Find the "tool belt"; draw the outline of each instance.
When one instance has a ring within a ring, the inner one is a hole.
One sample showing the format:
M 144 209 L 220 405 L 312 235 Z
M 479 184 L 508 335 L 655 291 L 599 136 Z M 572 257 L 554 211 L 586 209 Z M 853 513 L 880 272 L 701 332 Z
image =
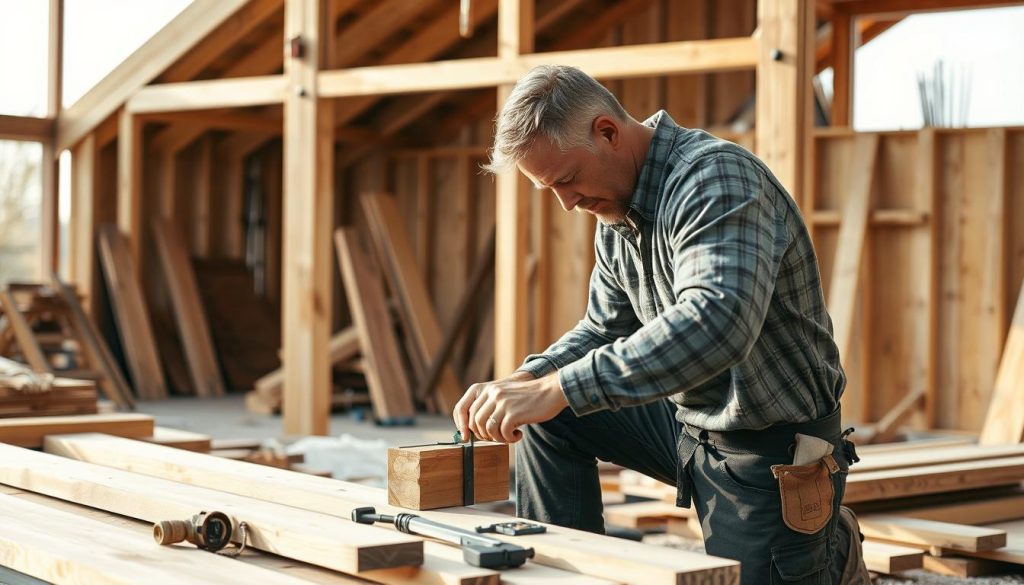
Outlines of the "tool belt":
M 778 425 L 760 430 L 710 431 L 685 424 L 678 443 L 679 465 L 677 472 L 677 506 L 690 508 L 693 486 L 687 470 L 699 445 L 719 446 L 728 451 L 743 451 L 779 460 L 792 460 L 795 437 L 798 433 L 815 437 L 844 448 L 844 455 L 850 463 L 857 460 L 853 445 L 846 440 L 841 428 L 840 411 L 838 407 L 832 414 L 814 421 Z M 766 468 L 765 473 L 775 473 L 779 483 L 784 520 L 791 529 L 808 534 L 816 532 L 826 525 L 831 516 L 833 491 L 831 475 L 840 469 L 831 453 L 808 465 L 781 465 L 771 469 Z

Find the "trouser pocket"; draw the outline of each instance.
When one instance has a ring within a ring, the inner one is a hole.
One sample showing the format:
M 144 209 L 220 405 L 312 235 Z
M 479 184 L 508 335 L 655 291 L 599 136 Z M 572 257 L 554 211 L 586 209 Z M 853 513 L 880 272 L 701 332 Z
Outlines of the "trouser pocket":
M 771 585 L 826 585 L 829 581 L 829 545 L 827 534 L 808 542 L 772 548 L 771 569 Z
M 834 491 L 832 475 L 840 469 L 830 453 L 813 463 L 802 465 L 774 465 L 771 469 L 779 484 L 783 520 L 790 529 L 803 534 L 815 534 L 827 525 L 832 516 L 833 510 Z

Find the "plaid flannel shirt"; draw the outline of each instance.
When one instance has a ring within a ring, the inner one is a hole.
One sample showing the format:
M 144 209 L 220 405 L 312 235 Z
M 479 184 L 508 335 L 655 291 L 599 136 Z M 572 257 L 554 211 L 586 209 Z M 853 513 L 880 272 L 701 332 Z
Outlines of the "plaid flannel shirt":
M 796 204 L 764 164 L 745 149 L 701 131 L 681 128 L 662 110 L 643 123 L 656 129 L 623 224 L 599 225 L 595 238 L 596 262 L 590 281 L 588 308 L 582 321 L 541 354 L 528 356 L 520 369 L 539 377 L 557 369 L 564 393 L 576 416 L 648 403 L 667 396 L 678 405 L 677 418 L 683 423 L 710 430 L 762 429 L 771 425 L 812 420 L 831 414 L 846 384 L 824 300 L 816 257 L 805 225 Z

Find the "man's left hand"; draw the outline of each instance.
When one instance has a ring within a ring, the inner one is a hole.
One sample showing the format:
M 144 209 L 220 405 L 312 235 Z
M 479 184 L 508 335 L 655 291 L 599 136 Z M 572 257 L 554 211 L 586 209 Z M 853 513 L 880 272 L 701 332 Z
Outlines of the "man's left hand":
M 469 412 L 469 425 L 476 438 L 514 444 L 522 438 L 522 432 L 517 429 L 522 425 L 543 422 L 553 418 L 568 406 L 556 371 L 539 379 L 531 380 L 502 380 L 471 386 L 462 401 L 471 401 Z

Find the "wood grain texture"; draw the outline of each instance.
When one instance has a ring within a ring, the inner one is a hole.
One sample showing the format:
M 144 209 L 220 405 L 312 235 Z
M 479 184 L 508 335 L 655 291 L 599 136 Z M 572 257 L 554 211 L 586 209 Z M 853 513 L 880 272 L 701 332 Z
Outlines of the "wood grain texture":
M 24 417 L 0 420 L 0 442 L 21 447 L 38 448 L 43 446 L 45 436 L 53 434 L 96 432 L 125 437 L 139 438 L 152 436 L 154 431 L 154 421 L 152 416 L 141 414 L 98 414 L 96 415 Z
M 871 571 L 884 574 L 892 574 L 922 567 L 924 552 L 920 550 L 908 547 L 873 541 L 863 541 L 863 553 L 866 566 Z
M 1007 535 L 1005 531 L 959 524 L 888 515 L 861 515 L 859 519 L 860 529 L 866 538 L 913 546 L 917 545 L 961 551 L 969 551 L 974 552 L 992 550 L 1005 546 L 1007 542 Z
M 380 513 L 394 514 L 404 510 L 387 504 L 386 490 L 235 461 L 101 435 L 52 438 L 47 447 L 78 459 L 174 480 L 269 500 L 284 501 L 301 508 L 324 511 L 347 518 L 355 507 L 373 505 Z M 651 546 L 547 524 L 546 534 L 499 538 L 536 549 L 534 563 L 633 585 L 704 585 L 708 583 L 737 585 L 739 577 L 737 562 L 685 551 Z M 470 508 L 456 508 L 422 512 L 423 517 L 471 530 L 476 526 L 513 520 L 508 516 L 490 513 Z
M 218 510 L 233 518 L 235 522 L 244 521 L 249 525 L 249 545 L 258 549 L 352 574 L 374 569 L 418 565 L 423 561 L 422 541 L 418 538 L 284 505 L 109 468 L 11 446 L 0 445 L 0 455 L 6 463 L 0 474 L 1 483 L 72 501 L 150 522 L 189 518 L 199 510 Z
M 843 502 L 848 504 L 865 501 L 934 493 L 951 492 L 969 489 L 1014 484 L 1024 480 L 1024 457 L 1010 457 L 998 459 L 970 462 L 932 465 L 907 469 L 897 469 L 849 475 Z
M 509 498 L 509 448 L 506 444 L 482 442 L 474 444 L 473 465 L 474 502 L 463 502 L 463 464 L 464 450 L 461 446 L 441 445 L 389 448 L 388 453 L 388 500 L 390 505 L 421 510 L 426 510 L 494 501 L 503 501 Z

